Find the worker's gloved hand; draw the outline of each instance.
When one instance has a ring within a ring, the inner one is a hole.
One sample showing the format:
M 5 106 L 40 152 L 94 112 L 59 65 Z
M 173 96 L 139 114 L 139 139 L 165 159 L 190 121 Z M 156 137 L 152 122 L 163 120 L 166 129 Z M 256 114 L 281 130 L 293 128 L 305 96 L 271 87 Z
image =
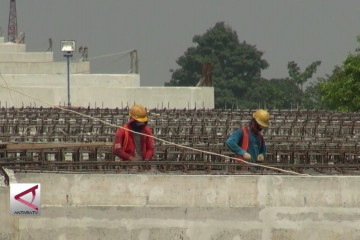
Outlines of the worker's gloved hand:
M 251 155 L 249 153 L 245 152 L 243 156 L 244 159 L 248 161 L 251 160 Z
M 263 154 L 259 154 L 257 158 L 257 161 L 261 161 L 260 162 L 264 161 L 264 155 Z

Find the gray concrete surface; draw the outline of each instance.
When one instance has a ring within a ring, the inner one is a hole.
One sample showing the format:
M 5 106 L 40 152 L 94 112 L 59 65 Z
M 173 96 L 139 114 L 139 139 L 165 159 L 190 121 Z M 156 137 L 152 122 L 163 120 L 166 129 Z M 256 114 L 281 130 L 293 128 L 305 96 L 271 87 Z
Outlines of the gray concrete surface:
M 18 44 L 6 42 L 4 42 L 4 38 L 2 38 L 3 40 L 3 42 L 0 41 L 0 52 L 3 53 L 11 53 L 26 52 L 26 45 L 24 44 Z
M 52 62 L 53 60 L 53 52 L 17 52 L 16 54 L 12 53 L 8 53 L 4 52 L 6 53 L 0 53 L 0 62 Z
M 25 239 L 132 239 L 136 240 L 153 239 L 189 239 L 204 240 L 225 239 L 298 240 L 360 240 L 360 176 L 322 176 L 310 177 L 288 176 L 232 176 L 206 175 L 92 174 L 20 173 L 15 173 L 16 181 L 20 183 L 41 183 L 41 216 L 15 218 L 9 215 L 8 205 L 3 207 L 5 200 L 0 202 L 0 211 L 7 213 L 0 216 L 13 226 L 9 228 L 0 227 L 1 235 Z M 7 199 L 8 190 L 4 187 L 0 187 L 0 199 Z
M 111 108 L 131 106 L 135 103 L 139 103 L 144 105 L 148 108 L 199 108 L 214 109 L 214 87 L 140 87 L 140 74 L 92 74 L 90 70 L 90 63 L 72 60 L 70 64 L 70 101 L 72 106 L 79 107 L 98 107 Z M 68 102 L 67 83 L 67 65 L 66 61 L 60 62 L 53 62 L 53 52 L 26 52 L 26 44 L 4 43 L 4 38 L 0 38 L 0 102 L 1 106 L 13 107 L 40 106 L 49 107 L 55 105 L 67 106 Z M 7 90 L 4 86 L 12 89 L 12 91 Z
M 0 72 L 3 74 L 40 74 L 38 73 L 47 74 L 67 74 L 67 62 L 45 62 L 41 63 L 37 62 L 16 62 L 10 63 L 6 62 L 2 62 L 0 65 Z M 70 67 L 70 74 L 83 73 L 90 73 L 90 62 L 71 62 Z
M 95 87 L 111 86 L 126 87 L 138 87 L 140 84 L 140 74 L 91 74 L 89 77 L 89 74 L 71 74 L 71 87 L 86 87 L 90 86 Z M 9 86 L 14 87 L 20 86 L 23 87 L 60 87 L 64 88 L 67 87 L 67 74 L 55 74 L 57 75 L 49 74 L 2 74 L 2 82 L 6 82 Z
M 10 213 L 10 191 L 9 187 L 5 187 L 0 185 L 0 238 L 1 240 L 16 239 L 17 235 L 19 232 L 18 226 L 19 218 L 15 216 L 11 216 Z
M 105 86 L 100 87 L 84 85 L 83 87 L 78 86 L 72 87 L 70 91 L 71 99 L 71 105 L 75 107 L 83 107 L 120 108 L 128 106 L 130 107 L 136 103 L 144 104 L 148 109 L 159 108 L 175 108 L 182 109 L 187 108 L 194 109 L 195 107 L 199 108 L 212 109 L 214 104 L 213 88 L 203 87 L 129 87 L 123 88 L 119 87 Z M 0 87 L 0 107 L 8 107 L 15 106 L 20 107 L 25 106 L 37 106 L 50 107 L 50 104 L 58 106 L 67 106 L 67 88 L 58 86 L 48 87 L 13 87 L 17 92 L 12 92 Z M 36 99 L 31 99 L 27 96 L 36 96 Z

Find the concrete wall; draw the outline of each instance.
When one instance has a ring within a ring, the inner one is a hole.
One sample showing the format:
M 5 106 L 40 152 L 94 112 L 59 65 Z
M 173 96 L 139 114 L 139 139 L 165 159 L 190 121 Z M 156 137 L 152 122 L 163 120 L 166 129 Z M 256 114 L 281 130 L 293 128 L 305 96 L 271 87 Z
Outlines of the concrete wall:
M 140 103 L 150 109 L 153 108 L 201 108 L 212 109 L 214 106 L 213 88 L 205 87 L 137 87 L 114 88 L 114 85 L 106 85 L 99 87 L 98 84 L 94 85 L 83 84 L 82 86 L 72 86 L 70 92 L 71 105 L 75 107 L 81 106 L 84 107 L 106 107 L 111 108 L 131 106 L 135 103 Z M 34 87 L 30 86 L 24 87 L 12 87 L 19 92 L 10 92 L 4 88 L 0 88 L 0 106 L 15 106 L 19 107 L 26 106 L 40 106 L 49 107 L 48 104 L 59 105 L 63 106 L 67 104 L 67 90 L 66 86 L 58 86 L 54 85 L 53 87 Z M 38 100 L 27 97 L 32 95 L 38 99 Z
M 214 108 L 214 87 L 201 88 L 187 87 L 176 87 L 172 88 L 164 87 L 140 87 L 140 74 L 91 74 L 89 62 L 81 62 L 73 60 L 70 66 L 70 101 L 72 106 L 77 107 L 100 107 L 113 108 L 130 106 L 135 103 L 140 103 L 149 108 L 203 108 L 210 109 Z M 15 107 L 60 105 L 66 107 L 68 103 L 67 78 L 67 62 L 53 62 L 53 52 L 26 52 L 26 44 L 4 43 L 4 38 L 0 38 L 0 106 Z M 7 87 L 14 91 L 5 88 Z M 17 92 L 23 93 L 22 95 Z
M 0 52 L 3 53 L 12 53 L 25 52 L 26 50 L 26 45 L 24 44 L 17 44 L 8 42 L 4 43 L 1 43 L 0 41 Z
M 0 63 L 0 73 L 5 74 L 40 74 L 38 73 L 45 74 L 67 74 L 67 62 L 45 62 L 41 63 L 37 62 L 24 62 L 26 63 L 21 62 L 7 63 Z M 90 62 L 71 62 L 70 67 L 70 74 L 79 73 L 90 73 Z
M 0 62 L 52 62 L 53 60 L 53 52 L 17 52 L 16 54 L 12 53 L 8 53 L 4 52 L 5 53 L 0 53 Z
M 140 74 L 71 74 L 70 81 L 70 87 L 92 87 L 97 88 L 105 86 L 121 88 L 119 87 L 138 87 L 140 84 Z M 67 74 L 2 74 L 2 78 L 0 79 L 0 83 L 6 84 L 8 86 L 13 88 L 20 87 L 61 87 L 67 89 Z
M 190 175 L 84 174 L 61 174 L 15 174 L 18 183 L 41 183 L 41 216 L 15 218 L 7 214 L 1 215 L 12 229 L 0 227 L 2 233 L 22 239 L 129 239 L 135 240 L 152 239 L 191 239 L 198 240 L 223 239 L 300 240 L 360 240 L 360 177 L 339 176 L 335 177 L 249 176 L 194 176 Z M 9 193 L 1 186 L 0 199 L 7 199 L 3 195 Z M 7 201 L 1 201 L 0 208 L 9 213 L 8 206 L 1 206 Z
M 9 187 L 4 187 L 0 185 L 0 239 L 3 240 L 17 239 L 16 236 L 18 236 L 19 231 L 18 228 L 19 218 L 16 216 L 11 216 L 10 213 L 10 191 Z

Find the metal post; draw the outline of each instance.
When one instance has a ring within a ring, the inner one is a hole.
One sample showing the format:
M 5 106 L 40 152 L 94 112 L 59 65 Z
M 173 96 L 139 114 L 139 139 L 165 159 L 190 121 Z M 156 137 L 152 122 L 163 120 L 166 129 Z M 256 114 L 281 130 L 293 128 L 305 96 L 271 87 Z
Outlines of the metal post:
M 67 59 L 67 87 L 68 103 L 68 107 L 71 107 L 70 94 L 70 57 L 72 57 L 74 52 L 76 48 L 76 44 L 75 41 L 71 40 L 64 40 L 62 41 L 61 42 L 61 50 L 64 54 L 64 58 L 65 56 Z
M 67 89 L 68 103 L 68 107 L 71 107 L 70 96 L 70 59 L 71 55 L 69 54 L 66 55 L 67 61 Z

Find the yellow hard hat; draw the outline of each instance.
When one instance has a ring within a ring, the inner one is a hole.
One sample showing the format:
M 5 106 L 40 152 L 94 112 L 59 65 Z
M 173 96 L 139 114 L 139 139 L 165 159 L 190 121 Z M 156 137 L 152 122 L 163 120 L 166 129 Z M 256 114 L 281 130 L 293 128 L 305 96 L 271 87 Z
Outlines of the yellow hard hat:
M 259 125 L 265 128 L 267 128 L 269 125 L 269 119 L 270 117 L 268 111 L 267 111 L 263 109 L 259 109 L 253 113 L 253 117 Z
M 142 105 L 140 104 L 136 104 L 130 109 L 129 113 L 130 117 L 134 118 L 136 121 L 141 122 L 146 122 L 148 121 L 147 112 L 146 108 Z

